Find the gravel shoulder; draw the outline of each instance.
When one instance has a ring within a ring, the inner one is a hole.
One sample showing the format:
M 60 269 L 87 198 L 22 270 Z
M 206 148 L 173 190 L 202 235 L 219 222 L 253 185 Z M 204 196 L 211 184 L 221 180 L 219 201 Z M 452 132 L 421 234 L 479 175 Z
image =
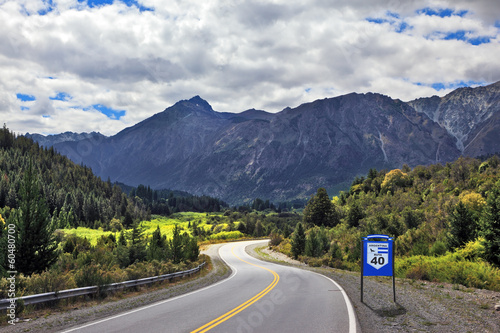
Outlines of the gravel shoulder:
M 44 333 L 57 332 L 79 325 L 96 320 L 115 315 L 132 309 L 151 304 L 205 287 L 224 279 L 231 275 L 231 270 L 220 258 L 218 254 L 218 248 L 224 244 L 215 244 L 205 248 L 202 253 L 209 255 L 211 259 L 211 270 L 204 269 L 200 275 L 171 284 L 163 284 L 156 288 L 147 289 L 137 292 L 128 292 L 109 297 L 100 301 L 92 300 L 76 302 L 72 305 L 64 307 L 56 307 L 45 309 L 25 315 L 20 315 L 20 321 L 15 325 L 4 324 L 0 327 L 0 331 L 5 332 L 39 332 L 43 331 Z
M 355 309 L 358 322 L 362 332 L 366 333 L 395 332 L 488 332 L 495 333 L 500 332 L 500 311 L 495 311 L 495 305 L 500 303 L 500 292 L 469 288 L 463 286 L 406 279 L 396 279 L 396 304 L 393 300 L 392 277 L 364 277 L 363 304 L 361 301 L 360 274 L 331 268 L 313 268 L 260 245 L 246 248 L 248 253 L 260 259 L 277 263 L 315 271 L 331 278 L 341 285 L 348 295 Z

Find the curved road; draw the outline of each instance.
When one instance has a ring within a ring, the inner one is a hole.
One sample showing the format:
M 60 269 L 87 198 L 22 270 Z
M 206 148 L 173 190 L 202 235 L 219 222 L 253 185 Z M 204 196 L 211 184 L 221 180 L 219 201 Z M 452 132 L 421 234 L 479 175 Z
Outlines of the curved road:
M 308 271 L 261 261 L 250 256 L 245 251 L 245 247 L 262 241 L 249 241 L 225 244 L 219 250 L 220 257 L 232 268 L 233 273 L 229 278 L 208 287 L 183 295 L 70 329 L 64 332 L 135 332 L 190 332 L 194 333 L 211 332 L 251 333 L 276 332 L 298 333 L 309 332 L 346 332 L 353 333 L 357 331 L 354 312 L 351 304 L 344 291 L 333 280 L 318 274 Z

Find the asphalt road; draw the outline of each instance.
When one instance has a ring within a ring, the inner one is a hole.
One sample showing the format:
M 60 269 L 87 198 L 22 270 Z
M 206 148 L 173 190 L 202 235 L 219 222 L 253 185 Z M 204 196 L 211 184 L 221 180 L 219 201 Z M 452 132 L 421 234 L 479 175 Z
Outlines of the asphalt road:
M 273 332 L 301 333 L 318 332 L 358 332 L 354 312 L 345 292 L 333 280 L 318 274 L 308 271 L 261 261 L 249 256 L 245 251 L 245 247 L 257 241 L 227 243 L 219 249 L 220 257 L 233 269 L 233 274 L 228 278 L 214 285 L 183 295 L 70 329 L 63 332 L 114 332 L 127 333 L 166 332 L 170 333 L 181 332 L 201 333 L 206 332 L 257 333 Z

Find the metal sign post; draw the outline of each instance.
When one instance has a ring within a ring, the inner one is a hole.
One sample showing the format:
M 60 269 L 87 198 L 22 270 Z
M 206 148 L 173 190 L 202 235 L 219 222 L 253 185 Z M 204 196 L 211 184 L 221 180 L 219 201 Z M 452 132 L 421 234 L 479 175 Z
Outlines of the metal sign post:
M 376 235 L 369 235 L 362 240 L 362 250 L 361 281 L 361 302 L 363 302 L 363 276 L 393 276 L 393 298 L 396 303 L 394 268 L 394 253 L 393 238 L 386 235 L 374 234 Z M 383 241 L 372 241 L 372 239 L 383 239 Z

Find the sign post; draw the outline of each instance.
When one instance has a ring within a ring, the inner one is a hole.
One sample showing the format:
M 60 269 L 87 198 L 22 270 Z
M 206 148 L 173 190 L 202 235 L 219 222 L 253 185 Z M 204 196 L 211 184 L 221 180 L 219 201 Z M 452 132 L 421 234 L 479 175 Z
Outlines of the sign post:
M 394 255 L 393 238 L 386 235 L 374 234 L 376 235 L 369 235 L 362 239 L 362 249 L 361 282 L 361 302 L 363 302 L 363 276 L 392 276 L 393 284 L 393 298 L 396 303 L 394 268 Z M 371 239 L 382 239 L 382 241 L 374 241 Z

